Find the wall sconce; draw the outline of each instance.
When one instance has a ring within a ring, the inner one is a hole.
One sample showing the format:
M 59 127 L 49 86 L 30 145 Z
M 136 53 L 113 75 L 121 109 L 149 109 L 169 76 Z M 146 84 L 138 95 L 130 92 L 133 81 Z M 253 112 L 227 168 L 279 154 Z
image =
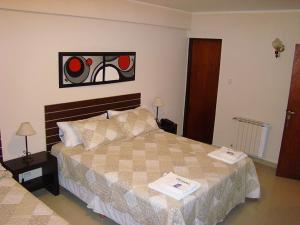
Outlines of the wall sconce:
M 285 47 L 280 39 L 276 38 L 277 39 L 273 40 L 272 45 L 275 50 L 275 57 L 277 58 L 281 55 L 279 54 L 285 50 Z

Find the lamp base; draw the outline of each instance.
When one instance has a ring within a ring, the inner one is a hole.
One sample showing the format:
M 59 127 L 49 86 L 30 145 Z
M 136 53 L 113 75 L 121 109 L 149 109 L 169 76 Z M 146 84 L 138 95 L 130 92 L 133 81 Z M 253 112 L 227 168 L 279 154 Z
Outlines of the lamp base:
M 156 118 L 155 118 L 158 125 L 160 122 L 158 116 L 158 111 L 159 107 L 156 107 Z
M 25 154 L 22 158 L 24 160 L 22 161 L 29 162 L 33 161 L 33 157 L 32 157 L 30 152 L 26 151 L 24 151 L 24 155 Z

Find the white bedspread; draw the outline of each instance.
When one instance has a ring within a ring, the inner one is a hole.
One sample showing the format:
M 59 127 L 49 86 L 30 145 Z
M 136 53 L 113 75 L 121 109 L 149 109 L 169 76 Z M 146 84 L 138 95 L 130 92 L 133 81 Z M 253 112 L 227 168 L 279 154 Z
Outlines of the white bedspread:
M 58 159 L 60 173 L 64 178 L 73 182 L 98 197 L 100 202 L 112 208 L 121 216 L 128 216 L 134 220 L 135 224 L 152 225 L 169 225 L 173 224 L 183 225 L 187 224 L 204 225 L 211 225 L 223 220 L 227 213 L 238 204 L 244 202 L 246 197 L 258 198 L 260 194 L 260 187 L 253 161 L 248 157 L 232 165 L 227 164 L 207 156 L 208 153 L 216 149 L 215 147 L 194 141 L 158 130 L 127 140 L 115 142 L 92 151 L 84 151 L 82 147 L 68 148 L 61 143 L 53 146 L 52 152 Z M 179 201 L 149 188 L 148 184 L 160 178 L 163 173 L 173 172 L 179 175 L 200 182 L 201 188 Z M 110 214 L 116 221 L 121 221 Z

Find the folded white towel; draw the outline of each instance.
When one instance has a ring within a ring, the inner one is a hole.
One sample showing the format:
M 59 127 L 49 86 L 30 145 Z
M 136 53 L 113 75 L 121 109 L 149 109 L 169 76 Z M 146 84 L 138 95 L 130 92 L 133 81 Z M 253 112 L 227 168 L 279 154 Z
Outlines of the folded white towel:
M 234 151 L 234 150 L 223 146 L 223 147 L 220 148 L 216 150 L 209 153 L 208 152 L 208 156 L 209 156 L 216 159 L 223 161 L 229 164 L 233 164 L 247 157 L 247 154 L 243 153 L 244 152 Z
M 197 190 L 200 186 L 200 183 L 177 175 L 171 172 L 166 175 L 151 183 L 147 185 L 152 189 L 167 195 L 176 199 L 176 200 L 180 200 L 190 194 Z

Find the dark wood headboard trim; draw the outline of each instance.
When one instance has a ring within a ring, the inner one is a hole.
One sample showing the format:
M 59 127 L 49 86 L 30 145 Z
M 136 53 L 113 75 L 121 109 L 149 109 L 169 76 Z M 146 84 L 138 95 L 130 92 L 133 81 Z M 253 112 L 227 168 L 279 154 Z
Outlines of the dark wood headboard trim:
M 117 96 L 94 99 L 72 102 L 64 103 L 49 105 L 44 106 L 45 114 L 45 119 L 46 141 L 46 145 L 47 151 L 50 151 L 52 146 L 60 141 L 58 134 L 58 128 L 56 122 L 63 121 L 70 121 L 75 120 L 84 119 L 104 113 L 108 110 L 125 110 L 135 108 L 141 105 L 141 93 L 130 94 Z

